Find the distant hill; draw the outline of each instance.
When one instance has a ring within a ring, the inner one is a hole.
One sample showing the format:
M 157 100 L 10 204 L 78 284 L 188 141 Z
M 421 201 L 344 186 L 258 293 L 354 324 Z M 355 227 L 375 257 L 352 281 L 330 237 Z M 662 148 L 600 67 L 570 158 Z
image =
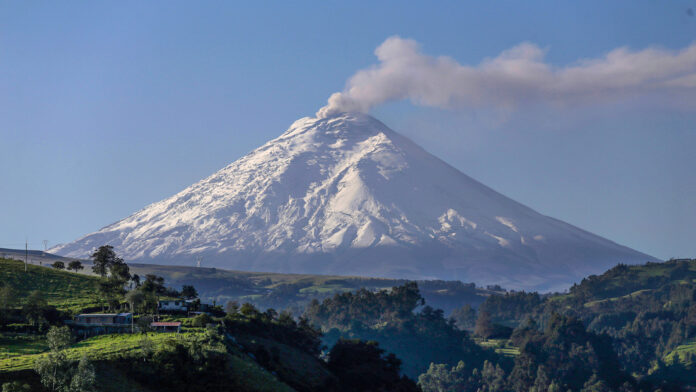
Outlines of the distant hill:
M 177 288 L 185 284 L 195 286 L 204 301 L 223 304 L 231 300 L 253 303 L 263 309 L 270 307 L 277 309 L 292 308 L 298 313 L 313 299 L 322 299 L 337 293 L 365 288 L 373 290 L 387 289 L 404 284 L 407 280 L 348 276 L 299 274 L 289 274 L 257 272 L 232 271 L 216 268 L 206 268 L 144 264 L 130 264 L 131 271 L 140 275 L 153 274 L 164 277 L 168 285 Z M 501 288 L 490 289 L 477 287 L 472 283 L 464 283 L 457 281 L 422 280 L 418 282 L 422 294 L 428 303 L 448 313 L 466 303 L 477 306 L 483 302 L 489 295 L 502 292 Z
M 363 277 L 233 271 L 215 268 L 129 263 L 130 271 L 143 277 L 148 273 L 164 277 L 167 285 L 179 289 L 184 285 L 193 285 L 204 302 L 224 305 L 227 301 L 250 302 L 264 309 L 270 307 L 278 309 L 291 308 L 297 313 L 301 313 L 303 307 L 313 299 L 322 299 L 337 293 L 365 288 L 374 290 L 386 289 L 403 284 L 407 280 Z M 78 274 L 55 270 L 47 266 L 58 260 L 66 261 L 71 259 L 53 255 L 47 252 L 33 251 L 35 256 L 31 258 L 29 268 L 30 275 L 23 274 L 23 254 L 21 250 L 6 249 L 4 254 L 15 258 L 16 261 L 4 260 L 0 265 L 0 272 L 7 271 L 6 275 L 0 277 L 0 282 L 22 282 L 22 294 L 27 294 L 31 287 L 56 297 L 57 304 L 64 299 L 92 296 L 95 277 L 91 276 L 91 264 L 86 260 L 82 260 L 86 268 Z M 478 306 L 491 294 L 500 293 L 502 289 L 489 289 L 478 287 L 471 283 L 464 283 L 457 281 L 419 281 L 422 294 L 430 304 L 449 312 L 465 303 Z M 84 285 L 84 289 L 73 293 L 69 291 L 73 286 L 73 281 L 78 281 Z M 93 300 L 81 299 L 82 303 L 92 303 Z M 39 261 L 43 262 L 43 269 L 39 265 Z

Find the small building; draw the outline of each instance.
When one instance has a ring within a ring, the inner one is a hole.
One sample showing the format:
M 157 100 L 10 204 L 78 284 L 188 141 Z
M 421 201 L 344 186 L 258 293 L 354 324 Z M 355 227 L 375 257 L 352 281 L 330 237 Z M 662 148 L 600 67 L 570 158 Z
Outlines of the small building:
M 64 322 L 73 329 L 75 333 L 85 337 L 108 333 L 124 333 L 132 331 L 133 318 L 132 313 L 111 313 L 105 314 L 82 314 L 75 316 L 73 320 Z
M 151 329 L 157 332 L 174 332 L 179 333 L 181 328 L 181 322 L 152 322 L 150 325 Z
M 73 323 L 74 325 L 83 326 L 129 326 L 132 322 L 132 313 L 113 313 L 111 314 L 82 314 L 75 316 Z
M 188 305 L 186 301 L 182 299 L 177 300 L 160 300 L 158 303 L 158 307 L 159 311 L 170 312 L 188 312 Z

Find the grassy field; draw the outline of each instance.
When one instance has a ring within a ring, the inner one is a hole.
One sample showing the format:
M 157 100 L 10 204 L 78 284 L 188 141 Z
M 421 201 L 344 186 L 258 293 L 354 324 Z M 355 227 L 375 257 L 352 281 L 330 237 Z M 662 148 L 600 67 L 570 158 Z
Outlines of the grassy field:
M 73 345 L 66 350 L 68 358 L 78 360 L 84 355 L 93 360 L 106 360 L 118 358 L 137 352 L 140 348 L 140 343 L 143 335 L 139 334 L 113 334 L 111 335 L 102 335 L 90 338 L 79 342 Z M 31 354 L 11 356 L 0 360 L 0 372 L 8 372 L 28 369 L 32 368 L 35 361 L 42 356 L 47 355 L 44 353 L 31 353 Z M 187 334 L 165 333 L 149 333 L 148 335 L 154 345 L 162 344 L 168 340 L 173 340 L 184 336 Z
M 505 356 L 512 357 L 519 355 L 519 348 L 510 344 L 510 342 L 506 339 L 475 339 L 475 342 L 482 347 L 489 348 L 493 348 L 495 351 L 497 353 Z
M 0 334 L 0 360 L 16 356 L 36 354 L 45 351 L 48 347 L 44 337 L 40 336 L 20 334 L 14 334 L 6 333 L 4 334 Z
M 18 298 L 25 298 L 34 290 L 40 291 L 49 304 L 54 306 L 60 310 L 75 312 L 83 308 L 97 305 L 94 296 L 97 278 L 71 272 L 56 270 L 52 268 L 30 265 L 25 273 L 23 262 L 13 260 L 0 259 L 0 285 L 10 285 L 15 291 Z
M 687 356 L 690 354 L 696 357 L 696 339 L 693 339 L 688 342 L 677 347 L 665 356 L 664 359 L 665 363 L 673 363 L 676 361 L 684 363 L 688 362 Z

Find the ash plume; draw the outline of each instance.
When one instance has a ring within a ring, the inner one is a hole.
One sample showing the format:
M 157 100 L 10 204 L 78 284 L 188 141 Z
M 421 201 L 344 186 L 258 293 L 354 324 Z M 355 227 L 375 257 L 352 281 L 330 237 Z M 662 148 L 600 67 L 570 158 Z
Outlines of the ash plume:
M 513 108 L 532 103 L 574 104 L 593 103 L 651 95 L 678 94 L 683 100 L 684 94 L 691 99 L 696 95 L 696 43 L 677 51 L 655 48 L 648 48 L 636 51 L 624 47 L 616 48 L 598 58 L 581 59 L 572 64 L 558 67 L 545 61 L 546 50 L 532 43 L 525 42 L 502 52 L 494 58 L 486 58 L 476 65 L 464 65 L 447 56 L 435 57 L 421 53 L 420 45 L 415 40 L 392 36 L 374 50 L 379 62 L 375 66 L 356 72 L 347 82 L 344 90 L 331 95 L 327 104 L 317 112 L 317 117 L 324 117 L 343 112 L 366 112 L 378 105 L 391 101 L 408 100 L 417 105 L 452 109 L 478 107 Z

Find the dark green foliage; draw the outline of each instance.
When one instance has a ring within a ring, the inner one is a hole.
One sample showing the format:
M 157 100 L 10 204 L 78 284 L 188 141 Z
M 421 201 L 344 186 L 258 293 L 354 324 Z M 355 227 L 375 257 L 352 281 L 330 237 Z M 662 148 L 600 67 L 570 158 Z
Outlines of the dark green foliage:
M 508 339 L 513 332 L 512 328 L 502 325 L 493 323 L 489 313 L 485 311 L 481 311 L 476 321 L 473 333 L 478 337 L 484 339 Z
M 76 260 L 74 260 L 69 262 L 67 268 L 68 270 L 72 270 L 76 272 L 80 271 L 80 270 L 84 269 L 84 267 L 81 262 L 82 261 Z
M 454 365 L 462 359 L 471 366 L 478 366 L 490 355 L 469 339 L 467 333 L 456 328 L 453 322 L 444 319 L 444 311 L 425 306 L 416 314 L 416 309 L 424 303 L 416 283 L 410 282 L 402 286 L 396 287 L 389 291 L 384 290 L 375 292 L 363 289 L 353 293 L 338 294 L 319 303 L 315 301 L 307 308 L 306 315 L 311 323 L 320 326 L 326 332 L 324 343 L 330 346 L 343 337 L 377 341 L 382 349 L 393 353 L 403 361 L 403 373 L 414 378 L 425 371 L 432 362 Z
M 65 263 L 61 261 L 55 261 L 52 265 L 53 268 L 60 270 L 65 269 Z
M 235 335 L 241 334 L 257 336 L 273 340 L 296 348 L 315 357 L 321 352 L 321 332 L 310 325 L 306 318 L 301 318 L 297 322 L 288 312 L 282 312 L 278 314 L 274 312 L 260 312 L 253 305 L 246 303 L 241 307 L 239 313 L 229 314 L 224 318 L 224 325 L 227 331 Z
M 621 365 L 608 337 L 588 332 L 578 319 L 553 314 L 547 327 L 543 333 L 528 328 L 525 336 L 521 338 L 522 344 L 520 355 L 515 358 L 515 364 L 510 374 L 508 383 L 511 389 L 517 391 L 526 391 L 543 381 L 547 388 L 552 380 L 564 389 L 579 390 L 589 381 L 593 379 L 601 381 L 614 390 L 626 383 L 632 383 L 632 378 L 622 371 Z
M 17 303 L 16 294 L 12 287 L 8 285 L 0 286 L 0 326 L 4 326 L 11 318 L 12 311 L 16 304 Z
M 117 365 L 126 370 L 130 376 L 144 385 L 149 386 L 156 390 L 177 392 L 182 391 L 190 392 L 229 391 L 237 390 L 235 381 L 229 371 L 231 358 L 219 335 L 210 334 L 204 337 L 190 337 L 169 341 L 164 345 L 159 346 L 152 350 L 143 351 L 140 355 L 145 355 L 142 362 L 134 361 L 121 361 Z
M 72 339 L 70 331 L 68 327 L 51 327 L 47 334 L 47 342 L 50 350 L 48 354 L 38 359 L 34 364 L 34 369 L 40 378 L 41 382 L 45 388 L 51 391 L 62 392 L 91 392 L 95 390 L 95 372 L 93 366 L 84 356 L 77 362 L 68 360 L 65 350 L 70 344 Z
M 194 286 L 190 285 L 183 285 L 182 288 L 181 292 L 181 296 L 186 299 L 193 299 L 198 297 L 198 293 Z
M 158 276 L 151 274 L 145 275 L 145 281 L 141 283 L 140 289 L 145 292 L 153 294 L 162 295 L 166 294 L 166 289 L 164 285 L 164 277 Z
M 202 313 L 202 314 L 195 316 L 192 321 L 191 325 L 195 327 L 204 327 L 213 322 L 213 321 L 212 317 L 205 313 Z
M 71 344 L 72 340 L 72 336 L 70 330 L 67 326 L 62 327 L 54 327 L 50 328 L 46 335 L 46 339 L 48 346 L 51 351 L 60 351 L 66 348 Z
M 40 291 L 33 291 L 27 298 L 22 308 L 22 312 L 27 321 L 33 326 L 40 327 L 48 323 L 48 319 L 47 315 L 50 311 L 46 301 Z
M 18 381 L 12 381 L 14 382 L 10 382 L 2 384 L 2 392 L 30 392 L 31 388 L 29 384 Z
M 494 334 L 494 326 L 492 322 L 490 314 L 486 311 L 480 311 L 477 319 L 475 324 L 474 333 L 477 336 L 486 339 L 492 337 Z
M 443 365 L 431 365 L 426 373 L 419 377 L 419 383 L 424 391 L 513 391 L 518 392 L 555 390 L 560 391 L 599 391 L 636 390 L 636 382 L 622 370 L 618 358 L 612 349 L 609 338 L 588 332 L 579 320 L 554 314 L 551 318 L 548 327 L 542 332 L 538 331 L 531 322 L 516 331 L 515 338 L 521 346 L 520 353 L 514 360 L 514 365 L 506 372 L 506 366 L 487 361 L 481 367 L 472 370 L 461 363 L 451 369 Z
M 470 330 L 474 328 L 477 319 L 476 310 L 469 304 L 468 304 L 456 309 L 451 313 L 450 317 L 455 323 L 458 328 L 465 330 Z
M 470 370 L 461 360 L 457 365 L 450 368 L 443 364 L 431 364 L 427 371 L 419 376 L 418 385 L 422 388 L 423 392 L 465 392 L 506 391 L 506 373 L 499 365 L 495 365 L 489 361 L 485 361 L 480 369 L 476 369 Z M 548 391 L 546 389 L 537 389 L 536 392 Z
M 122 261 L 116 255 L 111 245 L 103 245 L 98 248 L 91 256 L 93 264 L 92 270 L 96 274 L 102 277 L 106 277 L 109 271 L 109 268 L 118 261 Z
M 347 340 L 341 339 L 334 345 L 329 354 L 328 367 L 339 379 L 345 391 L 363 391 L 367 392 L 376 391 L 418 391 L 418 387 L 412 380 L 400 376 L 400 369 L 401 361 L 392 354 L 387 354 L 379 347 L 378 343 L 373 341 L 367 342 L 356 340 Z
M 535 292 L 529 293 L 521 291 L 518 292 L 508 292 L 503 295 L 493 295 L 488 297 L 479 308 L 479 312 L 486 312 L 494 317 L 492 321 L 500 323 L 509 321 L 518 322 L 522 320 L 537 307 L 541 304 L 542 301 L 538 293 Z

